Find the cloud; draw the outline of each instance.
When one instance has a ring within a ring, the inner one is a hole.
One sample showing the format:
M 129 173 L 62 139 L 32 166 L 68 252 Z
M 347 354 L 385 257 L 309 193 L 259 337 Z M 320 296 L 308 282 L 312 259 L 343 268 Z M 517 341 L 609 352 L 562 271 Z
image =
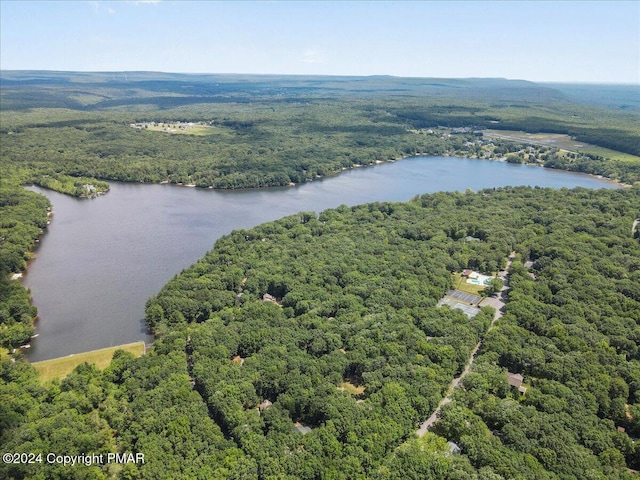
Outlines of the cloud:
M 325 55 L 323 51 L 316 49 L 310 48 L 305 51 L 302 56 L 301 61 L 304 63 L 313 64 L 324 63 L 325 59 Z
M 106 13 L 112 15 L 116 13 L 116 10 L 110 6 L 107 6 L 103 5 L 103 2 L 95 1 L 91 1 L 93 2 L 89 2 L 93 9 L 96 14 Z

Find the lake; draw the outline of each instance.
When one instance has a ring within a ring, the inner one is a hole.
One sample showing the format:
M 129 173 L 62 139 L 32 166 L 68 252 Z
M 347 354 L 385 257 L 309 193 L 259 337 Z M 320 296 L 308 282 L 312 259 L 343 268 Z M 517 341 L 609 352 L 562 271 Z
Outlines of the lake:
M 166 185 L 129 184 L 112 182 L 110 193 L 95 199 L 77 199 L 37 187 L 28 189 L 47 195 L 53 205 L 52 222 L 42 237 L 23 279 L 24 285 L 30 289 L 39 312 L 35 338 L 27 351 L 30 361 L 42 360 L 151 338 L 146 335 L 143 321 L 145 301 L 157 293 L 167 281 L 200 258 L 211 249 L 218 238 L 238 228 L 247 228 L 301 211 L 320 211 L 333 207 L 379 201 L 406 201 L 417 194 L 516 185 L 554 187 L 618 188 L 614 183 L 585 175 L 501 162 L 445 157 L 412 157 L 396 162 L 348 170 L 338 175 L 291 187 L 233 191 L 208 190 Z

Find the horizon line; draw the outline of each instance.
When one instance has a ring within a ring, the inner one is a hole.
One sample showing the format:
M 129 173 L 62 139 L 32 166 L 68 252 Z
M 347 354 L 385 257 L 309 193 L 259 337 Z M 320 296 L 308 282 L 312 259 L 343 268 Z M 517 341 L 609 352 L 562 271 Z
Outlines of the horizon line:
M 431 76 L 400 75 L 388 74 L 347 74 L 325 73 L 292 73 L 220 72 L 200 72 L 149 70 L 75 70 L 53 69 L 42 69 L 0 68 L 0 74 L 4 72 L 48 72 L 52 73 L 111 74 L 142 73 L 176 75 L 190 75 L 199 76 L 210 75 L 233 76 L 264 76 L 315 77 L 371 78 L 380 77 L 396 78 L 419 79 L 473 80 L 495 80 L 518 81 L 536 83 L 603 85 L 640 86 L 640 82 L 618 81 L 586 80 L 531 80 L 524 78 L 513 78 L 498 76 L 473 76 L 465 77 Z

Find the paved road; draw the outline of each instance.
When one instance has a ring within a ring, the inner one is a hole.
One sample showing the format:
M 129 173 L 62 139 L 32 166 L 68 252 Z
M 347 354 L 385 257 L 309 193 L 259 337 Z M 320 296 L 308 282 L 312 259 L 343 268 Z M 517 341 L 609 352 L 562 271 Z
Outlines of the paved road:
M 430 417 L 424 422 L 420 426 L 416 433 L 419 437 L 423 437 L 430 428 L 438 421 L 442 407 L 451 402 L 451 398 L 455 389 L 470 371 L 477 353 L 483 342 L 484 336 L 476 345 L 472 351 L 463 371 L 460 376 L 453 379 L 448 388 L 443 399 L 439 403 L 436 409 Z M 508 286 L 501 291 L 501 299 L 492 306 L 497 307 L 495 314 L 487 331 L 488 333 L 494 326 L 496 320 L 502 317 L 502 313 L 500 309 L 504 306 L 504 300 L 508 291 Z M 507 272 L 509 271 L 512 263 L 512 259 L 515 254 L 513 251 L 507 261 L 507 266 L 505 270 Z

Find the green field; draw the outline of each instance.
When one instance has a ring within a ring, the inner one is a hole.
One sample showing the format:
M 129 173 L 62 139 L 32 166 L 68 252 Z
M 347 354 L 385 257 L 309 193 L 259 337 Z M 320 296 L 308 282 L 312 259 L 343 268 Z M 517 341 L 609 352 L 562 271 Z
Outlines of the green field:
M 171 134 L 201 136 L 226 134 L 230 133 L 218 127 L 208 125 L 192 124 L 194 125 L 186 124 L 163 124 L 159 125 L 148 125 L 143 128 L 143 130 L 149 131 L 166 133 Z
M 606 148 L 593 145 L 586 145 L 582 148 L 579 148 L 578 151 L 582 153 L 594 154 L 602 157 L 623 162 L 636 163 L 640 163 L 640 157 L 638 156 L 629 154 Z
M 640 156 L 630 154 L 579 141 L 566 134 L 548 133 L 528 133 L 523 131 L 486 129 L 488 130 L 483 131 L 485 137 L 512 141 L 525 144 L 529 144 L 549 147 L 571 152 L 577 152 L 597 155 L 612 160 L 634 163 L 635 162 L 640 163 Z
M 338 390 L 341 391 L 345 391 L 352 395 L 360 395 L 365 392 L 365 387 L 363 386 L 357 386 L 352 383 L 348 382 L 343 382 L 339 385 Z
M 55 378 L 62 379 L 72 372 L 77 366 L 83 363 L 95 364 L 98 369 L 103 369 L 109 365 L 116 350 L 123 350 L 131 353 L 137 357 L 142 356 L 145 351 L 145 343 L 141 341 L 134 343 L 121 345 L 67 356 L 38 362 L 31 363 L 39 373 L 40 379 L 43 383 L 50 381 Z
M 462 277 L 462 273 L 454 273 L 453 276 L 453 284 L 455 289 L 468 293 L 475 295 L 479 295 L 485 288 L 484 286 L 470 284 L 466 282 L 466 278 Z

